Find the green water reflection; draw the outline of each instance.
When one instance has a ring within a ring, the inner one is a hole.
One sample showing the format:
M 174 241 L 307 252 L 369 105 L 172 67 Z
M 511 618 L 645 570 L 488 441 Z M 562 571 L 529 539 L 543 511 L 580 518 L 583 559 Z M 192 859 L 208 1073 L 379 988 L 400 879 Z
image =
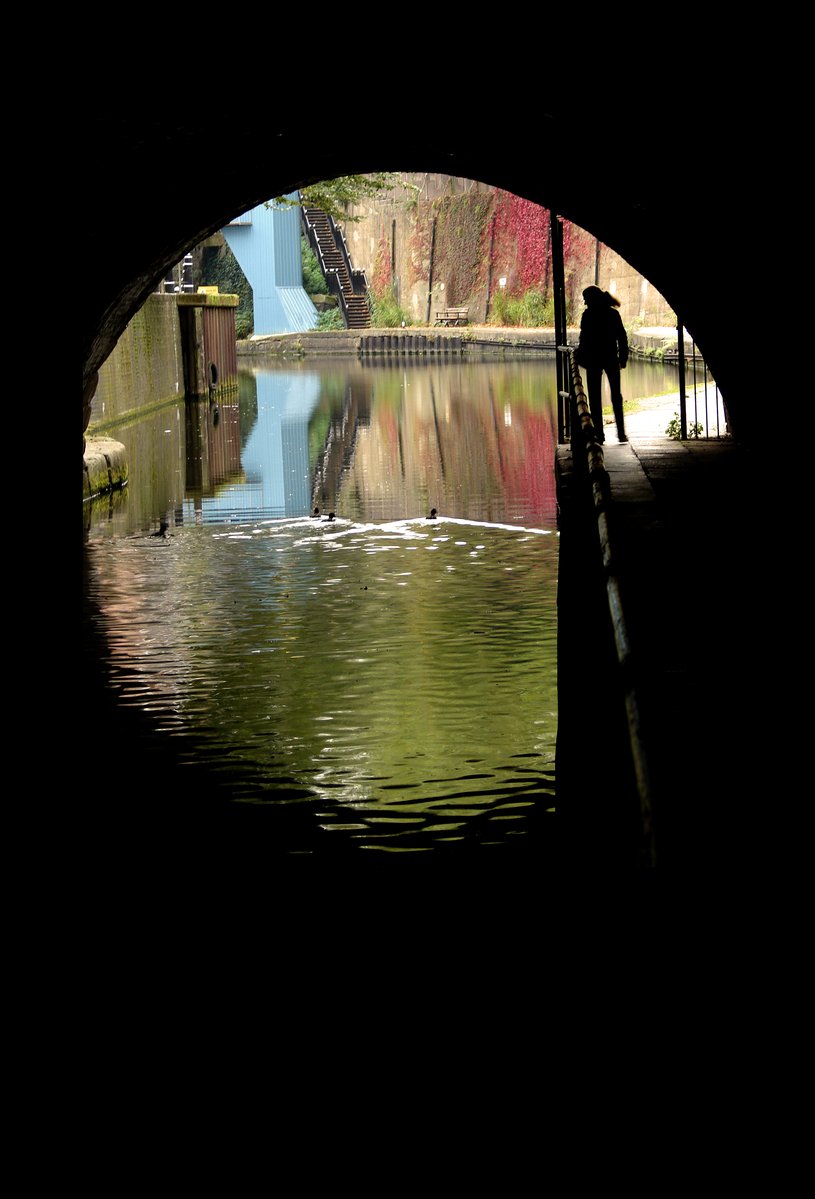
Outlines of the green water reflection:
M 384 851 L 424 851 L 468 839 L 486 847 L 541 832 L 553 807 L 557 712 L 556 603 L 558 548 L 554 466 L 556 435 L 553 361 L 406 366 L 266 364 L 244 372 L 234 402 L 170 407 L 111 433 L 127 445 L 131 485 L 114 499 L 86 507 L 86 586 L 117 704 L 149 716 L 156 740 L 177 744 L 180 760 L 194 741 L 195 763 L 219 779 L 232 804 L 299 811 L 309 832 L 296 848 L 308 852 L 329 840 Z M 169 536 L 152 536 L 163 519 Z

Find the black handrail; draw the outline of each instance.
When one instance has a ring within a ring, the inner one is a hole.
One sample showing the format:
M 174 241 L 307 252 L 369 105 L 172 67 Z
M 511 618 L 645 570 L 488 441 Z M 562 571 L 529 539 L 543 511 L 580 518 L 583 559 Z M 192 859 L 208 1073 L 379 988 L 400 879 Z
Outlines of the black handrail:
M 370 305 L 367 276 L 365 272 L 352 267 L 346 241 L 342 231 L 330 215 L 318 209 L 309 209 L 304 206 L 301 211 L 303 225 L 307 239 L 317 255 L 319 264 L 331 292 L 338 299 L 346 328 L 350 327 L 350 309 L 348 301 L 349 295 L 343 280 L 347 278 L 350 295 L 363 296 Z M 321 241 L 315 223 L 310 216 L 312 212 L 325 220 L 335 248 L 340 255 L 342 267 L 331 267 L 326 262 Z
M 332 217 L 328 215 L 329 224 L 332 230 L 337 247 L 342 255 L 351 283 L 353 294 L 367 294 L 368 290 L 367 277 L 364 271 L 353 267 L 351 261 L 344 232 L 336 223 Z
M 577 474 L 587 478 L 591 488 L 606 582 L 607 601 L 622 680 L 632 762 L 640 812 L 641 856 L 645 865 L 654 867 L 656 859 L 649 764 L 642 733 L 640 710 L 635 683 L 635 670 L 622 600 L 617 557 L 610 535 L 609 519 L 612 500 L 609 476 L 605 468 L 603 446 L 598 440 L 591 416 L 589 401 L 584 389 L 574 350 L 566 346 L 559 346 L 562 355 L 562 364 L 569 381 L 569 409 L 571 413 L 572 445 L 572 460 Z
M 325 259 L 321 242 L 316 229 L 305 207 L 301 211 L 302 224 L 308 241 L 317 257 L 320 268 L 325 278 L 331 293 L 339 302 L 346 328 L 348 324 L 348 310 L 346 296 L 337 269 L 328 265 Z

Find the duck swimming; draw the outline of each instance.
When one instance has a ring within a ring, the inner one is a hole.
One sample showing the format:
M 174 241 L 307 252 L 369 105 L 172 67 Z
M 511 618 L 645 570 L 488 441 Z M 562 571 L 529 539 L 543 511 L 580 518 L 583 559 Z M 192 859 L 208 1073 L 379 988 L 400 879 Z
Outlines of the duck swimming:
M 320 516 L 320 511 L 319 507 L 315 507 L 312 513 L 312 518 L 316 518 Z

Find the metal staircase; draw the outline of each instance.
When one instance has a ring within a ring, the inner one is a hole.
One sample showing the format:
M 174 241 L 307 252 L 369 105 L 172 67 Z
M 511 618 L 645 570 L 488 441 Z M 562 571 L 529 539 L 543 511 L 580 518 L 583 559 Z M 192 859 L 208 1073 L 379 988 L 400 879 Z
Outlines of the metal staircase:
M 309 243 L 314 251 L 332 294 L 337 298 L 347 329 L 363 329 L 371 327 L 371 312 L 369 300 L 367 279 L 364 272 L 352 268 L 344 235 L 331 217 L 320 209 L 304 206 L 302 210 L 303 227 Z

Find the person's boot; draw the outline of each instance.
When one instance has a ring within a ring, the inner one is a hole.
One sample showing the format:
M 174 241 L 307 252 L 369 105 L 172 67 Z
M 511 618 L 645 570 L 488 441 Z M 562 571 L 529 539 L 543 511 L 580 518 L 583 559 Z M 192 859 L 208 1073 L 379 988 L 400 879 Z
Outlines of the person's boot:
M 622 396 L 620 396 L 619 403 L 614 405 L 615 421 L 617 431 L 618 441 L 622 443 L 628 441 L 624 428 L 623 408 L 622 407 L 623 403 Z

